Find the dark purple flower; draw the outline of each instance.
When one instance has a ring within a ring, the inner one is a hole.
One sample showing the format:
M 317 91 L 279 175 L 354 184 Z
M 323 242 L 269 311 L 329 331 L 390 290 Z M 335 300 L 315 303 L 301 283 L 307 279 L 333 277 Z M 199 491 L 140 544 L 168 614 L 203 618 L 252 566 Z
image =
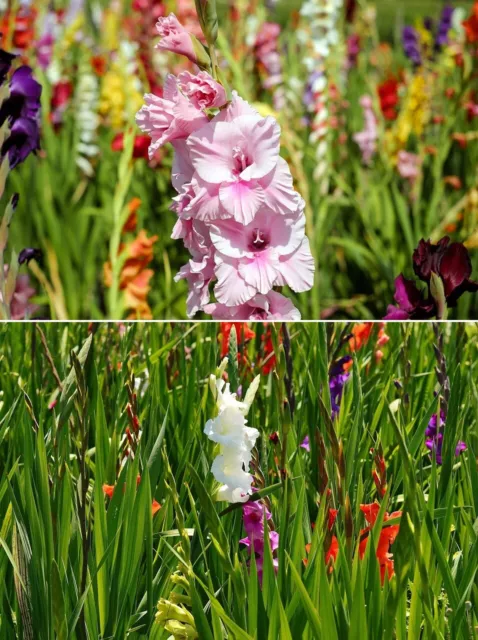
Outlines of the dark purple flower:
M 1 150 L 1 156 L 3 157 L 8 154 L 10 167 L 12 169 L 25 160 L 30 153 L 36 151 L 40 145 L 40 140 L 38 124 L 31 119 L 21 118 L 13 122 L 9 136 L 4 143 Z
M 9 96 L 0 107 L 0 127 L 7 119 L 9 122 L 10 134 L 2 146 L 0 156 L 8 155 L 11 170 L 18 164 L 24 161 L 29 154 L 38 149 L 40 140 L 39 133 L 40 99 L 42 87 L 33 77 L 31 67 L 22 66 L 15 70 L 11 78 Z
M 422 61 L 421 53 L 420 49 L 419 36 L 418 32 L 411 26 L 407 26 L 403 28 L 402 36 L 402 40 L 405 53 L 408 58 L 416 65 L 421 65 Z
M 442 278 L 448 306 L 455 306 L 459 297 L 464 293 L 478 291 L 478 283 L 470 280 L 472 266 L 468 251 L 462 243 L 450 243 L 450 237 L 444 237 L 435 246 L 429 241 L 421 240 L 413 255 L 414 273 L 423 281 L 429 283 L 432 271 Z
M 471 261 L 466 247 L 460 243 L 450 243 L 449 237 L 444 237 L 436 245 L 422 239 L 413 254 L 413 265 L 416 276 L 428 285 L 428 291 L 424 293 L 418 289 L 414 281 L 406 279 L 402 274 L 396 278 L 394 298 L 399 307 L 389 305 L 385 320 L 404 320 L 409 319 L 420 320 L 432 318 L 437 315 L 437 302 L 432 298 L 430 286 L 432 273 L 438 275 L 442 281 L 447 307 L 455 307 L 459 297 L 466 292 L 478 292 L 478 283 L 470 279 L 472 268 Z
M 2 84 L 6 78 L 10 70 L 13 61 L 16 57 L 16 55 L 10 53 L 0 48 L 0 84 Z
M 21 265 L 25 263 L 29 263 L 33 258 L 37 261 L 41 261 L 43 255 L 41 249 L 30 248 L 26 248 L 21 250 L 18 258 L 18 264 Z

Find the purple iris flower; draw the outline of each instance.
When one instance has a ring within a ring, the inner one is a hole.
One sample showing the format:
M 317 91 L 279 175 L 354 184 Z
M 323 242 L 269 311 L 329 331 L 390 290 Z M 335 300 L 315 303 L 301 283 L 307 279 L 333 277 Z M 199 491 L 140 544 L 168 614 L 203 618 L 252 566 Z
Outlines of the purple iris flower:
M 443 429 L 444 431 L 446 417 L 442 408 L 440 411 L 440 418 L 439 423 L 437 414 L 433 414 L 425 431 L 426 438 L 425 443 L 427 448 L 433 453 L 435 453 L 436 461 L 438 465 L 442 465 Z M 455 456 L 458 456 L 467 449 L 466 443 L 462 441 L 458 441 L 455 450 Z
M 402 35 L 402 39 L 404 50 L 406 55 L 414 64 L 418 66 L 422 64 L 422 59 L 420 50 L 419 37 L 418 32 L 414 28 L 410 26 L 406 26 L 403 30 Z
M 8 97 L 0 107 L 0 127 L 8 119 L 10 132 L 1 149 L 0 156 L 8 155 L 11 170 L 25 160 L 28 155 L 38 149 L 40 144 L 40 138 L 39 131 L 41 86 L 33 77 L 31 68 L 27 66 L 22 66 L 15 70 L 11 77 Z M 5 66 L 10 56 L 3 51 L 0 55 L 0 78 L 3 70 L 6 78 Z

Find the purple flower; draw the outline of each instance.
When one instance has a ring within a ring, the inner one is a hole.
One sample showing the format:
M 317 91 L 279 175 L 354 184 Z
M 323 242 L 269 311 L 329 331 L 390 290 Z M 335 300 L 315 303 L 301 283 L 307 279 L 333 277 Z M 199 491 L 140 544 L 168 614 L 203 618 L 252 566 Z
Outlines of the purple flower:
M 310 445 L 309 436 L 307 435 L 304 439 L 300 446 L 301 447 L 305 449 L 306 451 L 310 452 Z
M 25 66 L 20 66 L 11 76 L 9 97 L 5 100 L 0 108 L 0 127 L 7 119 L 9 122 L 10 134 L 2 146 L 0 156 L 3 157 L 8 154 L 10 169 L 23 162 L 30 153 L 37 150 L 40 142 L 39 131 L 40 101 L 42 86 L 32 77 L 32 68 Z
M 419 41 L 419 37 L 418 33 L 414 28 L 410 26 L 406 26 L 403 30 L 402 35 L 402 40 L 405 53 L 408 58 L 417 66 L 421 65 L 422 60 Z
M 442 408 L 440 411 L 440 418 L 439 423 L 437 414 L 434 414 L 431 418 L 425 432 L 426 439 L 425 444 L 430 451 L 435 454 L 437 464 L 441 465 L 443 460 L 442 459 L 443 435 L 446 417 Z M 467 449 L 467 445 L 462 441 L 458 441 L 455 450 L 455 456 L 458 456 Z
M 0 48 L 0 84 L 2 84 L 6 78 L 10 70 L 13 61 L 16 57 L 15 55 L 8 52 Z
M 443 9 L 437 31 L 436 40 L 435 44 L 437 48 L 445 47 L 449 42 L 448 34 L 452 27 L 452 22 L 453 18 L 454 8 L 447 4 Z

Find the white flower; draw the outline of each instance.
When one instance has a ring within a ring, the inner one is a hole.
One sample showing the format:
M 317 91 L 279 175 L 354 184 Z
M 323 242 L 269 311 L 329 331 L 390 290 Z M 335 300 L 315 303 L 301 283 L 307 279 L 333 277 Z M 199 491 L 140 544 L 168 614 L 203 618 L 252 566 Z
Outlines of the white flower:
M 213 462 L 211 471 L 218 482 L 222 485 L 218 492 L 217 499 L 232 502 L 245 502 L 250 494 L 253 477 L 248 471 L 251 460 L 251 453 L 259 434 L 259 430 L 247 426 L 246 416 L 252 402 L 259 383 L 259 376 L 254 380 L 247 393 L 244 401 L 238 400 L 236 394 L 231 392 L 230 385 L 225 383 L 222 379 L 217 380 L 215 376 L 211 376 L 210 382 L 216 397 L 218 412 L 217 417 L 207 421 L 204 432 L 208 438 L 219 445 L 220 452 Z

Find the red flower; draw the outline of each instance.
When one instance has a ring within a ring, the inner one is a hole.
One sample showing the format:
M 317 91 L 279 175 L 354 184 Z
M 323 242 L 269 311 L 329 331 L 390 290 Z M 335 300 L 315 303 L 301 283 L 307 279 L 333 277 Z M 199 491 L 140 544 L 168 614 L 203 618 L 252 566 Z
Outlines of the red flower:
M 144 135 L 137 135 L 134 140 L 133 153 L 133 158 L 136 159 L 143 158 L 147 160 L 148 158 L 148 150 L 151 140 L 150 136 Z M 124 133 L 118 133 L 114 138 L 111 144 L 112 151 L 124 151 Z
M 71 82 L 67 81 L 60 81 L 54 86 L 51 101 L 51 105 L 53 109 L 61 108 L 68 102 L 72 95 L 73 91 L 73 86 Z
M 466 33 L 467 39 L 470 43 L 478 43 L 478 2 L 476 0 L 470 16 L 467 20 L 462 23 Z
M 399 83 L 397 79 L 393 77 L 391 77 L 378 86 L 378 92 L 381 110 L 385 118 L 385 119 L 393 121 L 397 118 L 397 107 L 399 100 L 398 91 Z
M 390 580 L 394 573 L 394 565 L 390 548 L 394 542 L 399 532 L 399 524 L 395 525 L 383 526 L 377 547 L 376 554 L 380 567 L 382 586 L 385 579 L 385 573 L 386 571 Z M 360 535 L 359 554 L 361 560 L 364 557 L 369 536 L 369 533 L 372 529 L 376 521 L 380 508 L 379 503 L 367 504 L 369 505 L 361 504 L 360 508 L 364 515 L 369 526 L 360 531 Z M 401 516 L 401 512 L 397 511 L 390 514 L 385 513 L 383 523 Z
M 221 335 L 221 357 L 223 358 L 227 356 L 229 351 L 229 344 L 230 334 L 233 326 L 235 326 L 238 345 L 245 343 L 254 338 L 256 334 L 249 326 L 248 323 L 242 322 L 222 322 L 220 327 Z

